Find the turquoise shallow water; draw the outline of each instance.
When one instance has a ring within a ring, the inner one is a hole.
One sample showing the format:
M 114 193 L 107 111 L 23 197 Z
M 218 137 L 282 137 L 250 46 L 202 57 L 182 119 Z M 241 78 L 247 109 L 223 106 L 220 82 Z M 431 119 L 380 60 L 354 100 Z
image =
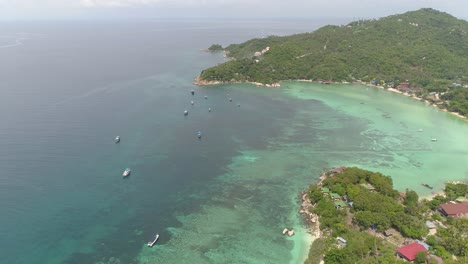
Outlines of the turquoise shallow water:
M 159 245 L 154 249 L 142 249 L 139 259 L 141 263 L 219 263 L 228 258 L 230 263 L 298 263 L 303 260 L 308 249 L 310 238 L 302 226 L 298 211 L 298 194 L 317 179 L 323 169 L 341 165 L 356 166 L 382 172 L 392 177 L 396 188 L 403 191 L 407 188 L 416 190 L 422 196 L 430 195 L 431 191 L 420 185 L 424 182 L 434 186 L 437 193 L 447 180 L 467 180 L 468 143 L 467 135 L 468 123 L 446 113 L 404 96 L 375 88 L 358 85 L 324 85 L 313 83 L 284 82 L 280 89 L 275 89 L 245 85 L 224 85 L 217 89 L 237 90 L 269 97 L 272 104 L 286 104 L 292 108 L 294 114 L 287 119 L 275 118 L 279 135 L 267 139 L 268 143 L 265 149 L 244 148 L 231 162 L 226 173 L 218 176 L 201 194 L 204 206 L 198 212 L 187 215 L 177 215 L 183 226 L 170 229 L 174 237 L 164 245 Z M 283 237 L 279 234 L 284 227 L 295 227 L 297 234 L 293 239 Z M 430 138 L 439 138 L 438 142 L 432 142 Z
M 421 186 L 422 182 L 432 184 L 437 192 L 446 180 L 467 180 L 467 140 L 468 124 L 448 114 L 401 95 L 361 85 L 323 85 L 311 83 L 286 82 L 278 89 L 243 84 L 202 87 L 192 86 L 192 80 L 202 69 L 223 61 L 222 54 L 203 53 L 198 50 L 221 40 L 225 44 L 259 36 L 261 32 L 281 34 L 308 30 L 310 22 L 232 22 L 220 23 L 159 21 L 139 24 L 83 24 L 12 25 L 6 33 L 31 31 L 30 38 L 20 48 L 0 50 L 2 60 L 0 110 L 0 164 L 4 173 L 0 175 L 0 231 L 1 263 L 299 263 L 304 257 L 311 241 L 298 214 L 299 192 L 315 181 L 323 169 L 341 165 L 357 166 L 382 172 L 392 177 L 397 189 L 413 188 L 423 195 L 429 195 L 430 191 Z M 285 226 L 295 228 L 297 235 L 289 239 L 279 234 Z M 157 232 L 162 235 L 158 244 L 150 249 L 144 245 Z M 129 179 L 122 180 L 120 175 L 127 166 L 133 169 Z M 117 134 L 123 139 L 118 146 L 112 142 Z M 203 131 L 202 141 L 195 138 L 198 131 Z M 190 112 L 186 118 L 182 113 L 186 108 Z M 195 97 L 189 94 L 195 88 Z

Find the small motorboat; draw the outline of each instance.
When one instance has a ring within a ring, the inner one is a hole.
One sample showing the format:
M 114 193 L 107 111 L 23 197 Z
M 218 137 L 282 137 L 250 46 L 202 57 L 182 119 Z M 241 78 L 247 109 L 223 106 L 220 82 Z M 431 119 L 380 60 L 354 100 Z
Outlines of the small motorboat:
M 120 136 L 116 136 L 114 140 L 115 143 L 119 143 L 120 141 Z
M 211 112 L 211 108 L 209 108 L 208 111 Z
M 426 187 L 430 189 L 433 189 L 433 187 L 426 183 L 422 183 L 422 186 Z
M 232 98 L 229 98 L 229 101 L 232 102 Z
M 148 242 L 147 245 L 149 247 L 153 247 L 156 243 L 159 238 L 159 234 L 156 234 L 153 240 Z
M 434 142 L 438 140 L 436 138 L 432 138 L 432 139 L 430 140 Z
M 205 96 L 203 97 L 206 99 L 209 97 Z
M 418 129 L 418 132 L 422 132 L 424 130 L 422 129 Z
M 194 105 L 194 101 L 192 99 L 191 101 L 191 105 Z
M 197 134 L 198 139 L 201 139 L 202 135 L 202 133 L 200 130 Z
M 184 112 L 184 116 L 187 116 L 188 115 L 188 111 L 186 109 Z
M 125 177 L 129 176 L 131 172 L 130 168 L 128 168 L 123 172 L 122 176 Z
M 195 92 L 192 88 L 191 93 L 193 96 Z

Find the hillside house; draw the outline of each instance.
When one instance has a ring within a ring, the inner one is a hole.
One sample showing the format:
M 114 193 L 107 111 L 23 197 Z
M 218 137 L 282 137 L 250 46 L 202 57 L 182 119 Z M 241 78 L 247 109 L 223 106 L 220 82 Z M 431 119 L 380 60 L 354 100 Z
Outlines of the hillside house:
M 416 254 L 420 252 L 421 251 L 427 252 L 426 248 L 422 245 L 419 243 L 415 242 L 401 247 L 397 249 L 397 255 L 405 260 L 410 261 L 414 261 L 416 258 Z
M 439 210 L 442 214 L 443 215 L 447 217 L 462 218 L 468 218 L 468 202 L 454 203 L 456 202 L 447 202 L 449 203 L 442 204 L 439 206 Z

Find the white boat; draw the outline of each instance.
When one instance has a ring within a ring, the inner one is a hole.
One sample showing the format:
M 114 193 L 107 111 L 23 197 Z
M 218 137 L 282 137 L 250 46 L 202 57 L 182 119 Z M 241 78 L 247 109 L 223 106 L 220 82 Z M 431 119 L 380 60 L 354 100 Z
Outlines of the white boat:
M 184 116 L 187 116 L 188 115 L 188 111 L 186 109 L 184 112 Z
M 418 132 L 422 132 L 424 130 L 422 129 L 418 129 Z
M 149 247 L 155 246 L 154 245 L 157 241 L 159 238 L 159 234 L 156 234 L 154 239 L 153 241 L 149 241 L 147 244 L 148 248 Z
M 131 172 L 130 168 L 128 168 L 123 172 L 122 176 L 125 177 L 129 176 Z
M 120 136 L 116 136 L 114 141 L 116 142 L 114 143 L 119 143 L 120 141 Z
M 431 141 L 437 141 L 437 139 L 436 138 L 432 138 Z

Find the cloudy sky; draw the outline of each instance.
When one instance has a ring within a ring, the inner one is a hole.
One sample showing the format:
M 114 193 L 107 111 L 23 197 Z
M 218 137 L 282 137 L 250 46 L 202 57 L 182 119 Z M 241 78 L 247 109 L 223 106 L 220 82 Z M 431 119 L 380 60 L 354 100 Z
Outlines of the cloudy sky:
M 271 17 L 322 18 L 374 18 L 421 8 L 429 7 L 447 12 L 459 18 L 468 19 L 468 0 L 0 0 L 0 19 L 16 20 L 25 19 L 102 19 L 164 18 L 200 17 L 215 18 L 267 18 Z

